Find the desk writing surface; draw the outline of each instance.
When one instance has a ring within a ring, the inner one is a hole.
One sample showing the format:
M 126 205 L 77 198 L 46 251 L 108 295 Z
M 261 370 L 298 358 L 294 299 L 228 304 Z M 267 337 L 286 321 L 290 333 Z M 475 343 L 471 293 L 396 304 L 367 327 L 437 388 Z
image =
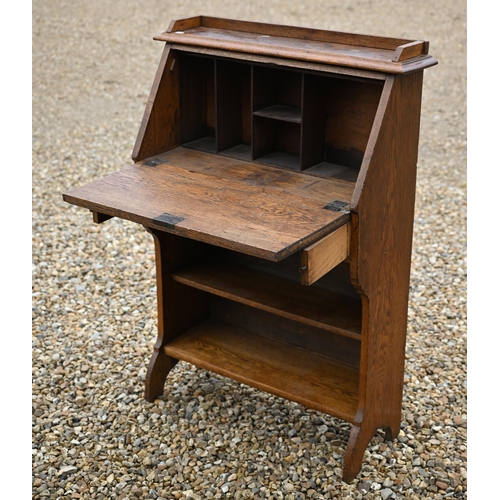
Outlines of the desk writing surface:
M 324 208 L 335 201 L 350 202 L 354 184 L 271 167 L 180 147 L 144 161 L 128 166 L 113 174 L 64 194 L 64 199 L 73 204 L 98 212 L 118 217 L 194 239 L 274 261 L 278 261 L 305 247 L 350 220 L 350 214 Z

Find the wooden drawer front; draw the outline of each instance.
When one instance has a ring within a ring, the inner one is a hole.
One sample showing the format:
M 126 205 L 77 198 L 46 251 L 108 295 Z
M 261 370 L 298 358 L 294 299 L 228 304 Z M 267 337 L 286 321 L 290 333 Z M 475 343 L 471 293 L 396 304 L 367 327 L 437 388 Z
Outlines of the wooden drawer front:
M 350 251 L 350 235 L 351 223 L 349 222 L 308 247 L 301 251 L 301 281 L 303 285 L 311 285 L 340 263 L 349 257 Z

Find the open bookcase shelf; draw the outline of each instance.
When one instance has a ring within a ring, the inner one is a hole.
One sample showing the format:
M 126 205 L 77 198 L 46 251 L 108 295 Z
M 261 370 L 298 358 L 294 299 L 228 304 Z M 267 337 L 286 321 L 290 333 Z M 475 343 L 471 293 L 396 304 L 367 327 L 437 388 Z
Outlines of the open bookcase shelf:
M 184 144 L 184 147 L 191 149 L 212 153 L 217 153 L 217 149 L 216 140 L 214 137 L 203 137 L 194 141 Z
M 260 116 L 275 120 L 291 122 L 301 124 L 301 111 L 300 107 L 289 106 L 283 105 L 273 105 L 253 112 L 254 116 Z
M 212 320 L 207 320 L 167 344 L 163 349 L 166 354 L 220 374 L 279 396 L 290 399 L 311 408 L 334 415 L 349 422 L 354 422 L 358 403 L 359 370 L 339 363 L 320 354 L 315 353 Z M 326 396 L 318 400 L 317 395 L 319 389 Z
M 167 375 L 179 359 L 340 418 L 353 424 L 344 459 L 343 479 L 350 482 L 360 471 L 364 451 L 378 428 L 385 429 L 388 440 L 398 436 L 401 414 L 414 201 L 423 69 L 436 64 L 425 42 L 197 16 L 176 21 L 155 39 L 166 42 L 129 165 L 112 174 L 64 193 L 63 200 L 90 210 L 97 224 L 116 216 L 142 225 L 154 236 L 158 301 L 158 336 L 148 368 L 145 395 L 148 402 L 162 396 Z
M 226 262 L 209 261 L 180 270 L 172 274 L 173 280 L 222 297 L 302 323 L 311 325 L 324 330 L 360 340 L 361 336 L 361 305 L 360 301 L 318 288 L 308 288 L 274 275 Z
M 237 145 L 222 151 L 219 154 L 246 161 L 251 161 L 252 156 L 251 151 L 251 146 L 246 144 L 239 144 Z

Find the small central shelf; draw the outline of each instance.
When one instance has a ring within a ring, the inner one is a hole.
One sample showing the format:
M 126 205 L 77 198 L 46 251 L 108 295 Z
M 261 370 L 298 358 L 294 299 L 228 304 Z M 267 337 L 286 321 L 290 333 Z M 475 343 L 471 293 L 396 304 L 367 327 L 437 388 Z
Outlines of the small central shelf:
M 354 368 L 338 363 L 324 356 L 281 342 L 276 341 L 259 335 L 212 320 L 208 320 L 171 341 L 164 348 L 164 352 L 170 356 L 193 364 L 240 382 L 343 419 L 352 423 L 356 415 L 358 402 L 359 371 Z
M 184 144 L 184 147 L 191 149 L 212 153 L 217 153 L 216 139 L 212 137 L 204 137 L 194 141 Z
M 361 340 L 361 304 L 357 300 L 315 287 L 307 287 L 280 277 L 251 269 L 228 262 L 207 261 L 177 271 L 172 274 L 173 280 L 204 291 L 305 324 L 355 339 Z
M 338 165 L 331 163 L 327 162 L 323 162 L 305 170 L 305 173 L 325 178 L 330 178 L 354 183 L 357 179 L 358 171 L 357 169 L 351 168 L 342 165 Z
M 295 123 L 301 123 L 301 109 L 300 107 L 284 105 L 273 105 L 253 112 L 254 115 L 277 120 L 290 122 Z
M 255 160 L 256 162 L 261 164 L 280 167 L 299 172 L 300 170 L 300 157 L 296 155 L 280 152 L 274 152 L 267 155 L 261 157 Z
M 252 157 L 251 152 L 251 146 L 246 144 L 240 144 L 220 152 L 221 155 L 230 157 L 245 161 L 251 161 Z

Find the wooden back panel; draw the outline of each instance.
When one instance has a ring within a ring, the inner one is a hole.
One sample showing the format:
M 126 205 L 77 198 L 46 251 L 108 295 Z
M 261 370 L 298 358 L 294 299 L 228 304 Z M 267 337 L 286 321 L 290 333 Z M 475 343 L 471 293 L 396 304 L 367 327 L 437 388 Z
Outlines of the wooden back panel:
M 330 78 L 325 82 L 326 88 L 326 144 L 325 159 L 332 163 L 344 165 L 355 168 L 359 168 L 363 158 L 378 106 L 383 85 L 377 81 L 370 81 L 366 82 L 335 78 Z
M 183 144 L 203 137 L 216 137 L 216 107 L 215 84 L 215 64 L 213 59 L 209 58 L 189 56 L 183 56 L 180 60 L 181 71 L 180 86 L 181 138 Z

